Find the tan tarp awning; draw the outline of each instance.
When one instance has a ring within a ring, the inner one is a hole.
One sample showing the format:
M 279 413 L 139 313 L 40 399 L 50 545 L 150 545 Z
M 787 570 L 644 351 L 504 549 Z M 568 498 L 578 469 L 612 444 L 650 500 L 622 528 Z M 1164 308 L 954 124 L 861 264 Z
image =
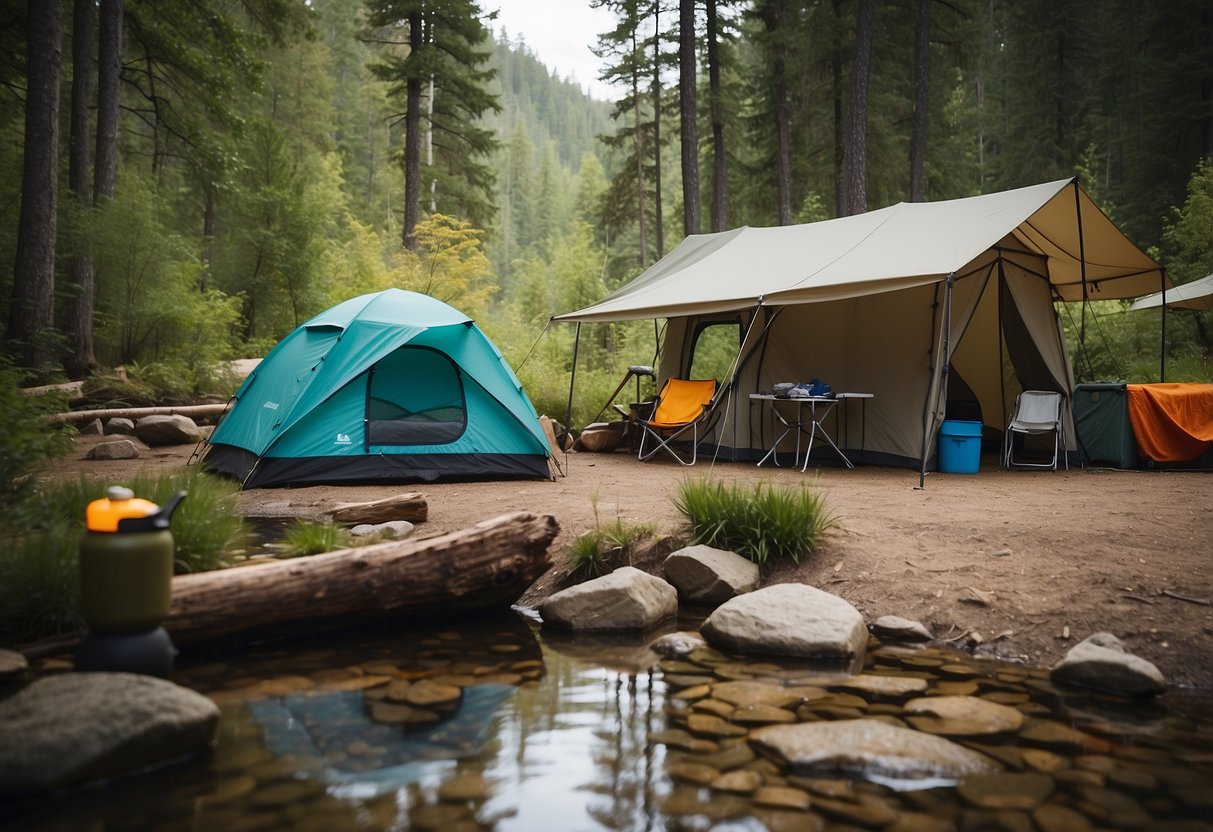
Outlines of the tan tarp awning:
M 1162 267 L 1124 236 L 1072 178 L 994 194 L 930 203 L 903 203 L 859 215 L 801 225 L 761 228 L 744 227 L 726 232 L 688 236 L 675 249 L 627 285 L 596 305 L 554 317 L 558 321 L 610 321 L 704 314 L 769 305 L 830 301 L 899 290 L 943 281 L 950 272 L 962 276 L 982 270 L 1000 258 L 1048 279 L 1055 297 L 1070 301 L 1134 298 L 1159 289 Z

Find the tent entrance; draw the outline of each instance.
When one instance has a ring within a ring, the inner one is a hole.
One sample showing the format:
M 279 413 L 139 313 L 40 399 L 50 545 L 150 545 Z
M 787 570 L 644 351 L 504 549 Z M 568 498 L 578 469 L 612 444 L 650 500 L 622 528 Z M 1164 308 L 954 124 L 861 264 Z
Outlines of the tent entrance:
M 442 445 L 456 441 L 467 428 L 467 407 L 460 370 L 444 353 L 427 347 L 404 346 L 381 359 L 369 372 L 366 413 L 366 442 L 368 446 Z

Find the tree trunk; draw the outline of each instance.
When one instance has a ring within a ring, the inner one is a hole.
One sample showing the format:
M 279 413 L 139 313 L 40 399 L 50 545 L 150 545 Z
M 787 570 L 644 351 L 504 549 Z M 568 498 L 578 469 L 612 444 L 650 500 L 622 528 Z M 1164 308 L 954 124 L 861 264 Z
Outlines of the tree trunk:
M 82 212 L 91 208 L 90 187 L 90 110 L 92 91 L 92 70 L 96 9 L 95 0 L 73 0 L 71 114 L 69 144 L 69 186 Z M 95 285 L 94 264 L 91 254 L 80 250 L 84 235 L 77 232 L 76 250 L 70 259 L 67 311 L 68 349 L 65 365 L 70 378 L 84 378 L 96 367 L 93 334 L 93 314 L 95 303 Z
M 785 36 L 786 10 L 785 0 L 777 0 L 767 10 L 765 17 L 766 28 L 772 39 L 772 79 L 776 145 L 775 161 L 778 225 L 790 225 L 793 221 L 791 196 L 790 149 L 790 120 L 786 74 L 786 51 L 783 41 Z
M 700 229 L 700 201 L 697 123 L 697 73 L 695 49 L 695 0 L 680 0 L 679 35 L 680 140 L 684 212 L 684 235 L 697 234 Z
M 833 120 L 833 151 L 834 207 L 836 217 L 847 216 L 844 162 L 845 153 L 844 148 L 843 92 L 842 73 L 841 0 L 833 0 L 834 19 L 833 24 L 833 47 L 831 59 Z
M 119 114 L 119 98 L 123 44 L 123 0 L 101 0 L 98 54 L 98 110 L 97 114 L 94 183 L 94 203 L 99 203 L 101 198 L 113 198 L 117 160 L 117 138 Z
M 205 190 L 205 195 L 203 225 L 203 243 L 202 260 L 203 268 L 200 273 L 198 287 L 200 292 L 206 292 L 208 277 L 213 255 L 213 246 L 216 230 L 215 196 L 213 187 L 207 186 Z
M 930 5 L 933 0 L 917 0 L 917 15 L 914 56 L 913 81 L 914 92 L 910 154 L 910 177 L 909 202 L 920 202 L 925 200 L 925 180 L 924 173 L 927 139 L 929 96 L 929 51 Z
M 847 132 L 846 151 L 847 187 L 846 191 L 847 211 L 849 216 L 867 211 L 866 178 L 867 101 L 875 21 L 875 0 L 859 0 L 855 53 L 851 84 L 851 106 Z
M 405 186 L 402 243 L 406 249 L 417 250 L 415 231 L 419 218 L 420 181 L 421 107 L 421 78 L 409 77 L 406 82 L 405 149 Z M 422 47 L 422 13 L 417 11 L 408 15 L 410 55 L 415 54 Z
M 22 367 L 36 375 L 48 374 L 53 358 L 53 312 L 57 210 L 59 77 L 61 66 L 62 18 L 60 0 L 29 0 L 27 10 L 28 24 L 28 64 L 21 202 L 10 315 L 6 335 Z
M 726 148 L 724 138 L 724 115 L 721 89 L 717 0 L 707 0 L 707 52 L 711 117 L 713 141 L 713 185 L 712 230 L 716 232 L 727 230 L 730 221 L 729 210 Z
M 655 32 L 653 41 L 654 49 L 652 68 L 653 129 L 654 181 L 654 219 L 655 255 L 658 260 L 664 255 L 664 231 L 662 185 L 661 93 L 662 93 L 660 75 L 661 54 L 660 3 L 654 3 L 654 22 Z
M 289 626 L 293 631 L 312 622 L 341 617 L 359 617 L 414 611 L 449 611 L 509 606 L 551 565 L 547 549 L 560 529 L 553 517 L 518 512 L 428 540 L 393 542 L 272 563 L 174 577 L 171 610 L 164 625 L 178 645 L 249 631 L 264 633 L 271 628 Z
M 640 266 L 643 270 L 647 265 L 647 234 L 645 188 L 645 179 L 643 171 L 644 148 L 639 78 L 642 61 L 637 42 L 637 30 L 634 26 L 631 33 L 633 62 L 632 73 L 632 94 L 634 117 L 634 150 L 636 162 L 638 213 L 638 230 L 640 253 Z

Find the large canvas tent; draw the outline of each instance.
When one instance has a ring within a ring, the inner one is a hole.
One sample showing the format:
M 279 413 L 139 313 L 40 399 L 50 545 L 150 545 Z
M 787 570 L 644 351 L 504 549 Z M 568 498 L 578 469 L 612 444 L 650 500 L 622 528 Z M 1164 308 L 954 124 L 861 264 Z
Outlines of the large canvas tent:
M 534 409 L 502 355 L 466 315 L 431 297 L 395 288 L 350 299 L 305 322 L 278 344 L 245 381 L 211 437 L 203 459 L 204 467 L 237 477 L 248 487 L 353 481 L 428 481 L 465 479 L 550 478 L 549 445 Z
M 991 430 L 1001 430 L 1020 389 L 1056 390 L 1066 395 L 1067 449 L 1075 448 L 1069 399 L 1074 377 L 1053 302 L 1136 297 L 1169 286 L 1163 269 L 1122 234 L 1073 179 L 1067 179 L 995 194 L 931 203 L 903 203 L 859 215 L 802 225 L 736 230 L 691 236 L 642 274 L 598 304 L 554 318 L 575 323 L 666 318 L 658 377 L 693 375 L 697 345 L 714 326 L 737 334 L 738 358 L 724 401 L 713 439 L 724 456 L 754 459 L 771 441 L 761 410 L 748 397 L 777 383 L 823 379 L 836 390 L 874 393 L 865 410 L 848 413 L 842 435 L 849 457 L 884 463 L 929 467 L 938 426 L 948 414 L 980 420 Z

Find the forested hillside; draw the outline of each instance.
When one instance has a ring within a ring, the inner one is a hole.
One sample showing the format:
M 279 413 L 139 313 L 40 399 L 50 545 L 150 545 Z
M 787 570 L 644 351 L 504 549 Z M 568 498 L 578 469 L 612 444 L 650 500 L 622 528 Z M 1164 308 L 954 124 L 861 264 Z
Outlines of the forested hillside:
M 86 377 L 122 364 L 165 397 L 185 397 L 215 386 L 214 366 L 223 359 L 262 354 L 300 322 L 341 299 L 392 286 L 427 292 L 474 315 L 517 367 L 541 410 L 561 412 L 571 358 L 570 332 L 561 326 L 539 339 L 550 316 L 597 300 L 665 254 L 687 233 L 825 219 L 909 200 L 940 199 L 994 191 L 1074 175 L 1138 244 L 1163 258 L 1177 283 L 1213 272 L 1213 13 L 1203 0 L 1075 2 L 1068 0 L 584 0 L 613 12 L 616 28 L 600 33 L 598 49 L 616 100 L 600 103 L 550 71 L 513 32 L 490 33 L 487 5 L 469 0 L 32 0 L 7 5 L 0 21 L 0 275 L 5 352 L 28 381 Z M 1156 360 L 1153 320 L 1114 307 L 1090 309 L 1110 358 L 1080 361 L 1081 377 L 1104 378 L 1149 372 Z M 653 323 L 592 327 L 582 342 L 583 385 L 608 391 L 626 364 L 653 360 Z M 1212 326 L 1208 312 L 1178 317 L 1167 334 L 1175 366 L 1206 374 Z

